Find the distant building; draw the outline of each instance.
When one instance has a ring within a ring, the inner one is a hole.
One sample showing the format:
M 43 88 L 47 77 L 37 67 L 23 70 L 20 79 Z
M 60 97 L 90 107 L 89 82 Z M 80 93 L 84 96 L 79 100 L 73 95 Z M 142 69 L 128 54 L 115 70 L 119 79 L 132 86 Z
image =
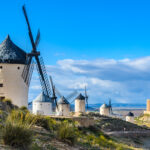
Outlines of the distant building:
M 144 114 L 150 114 L 150 99 L 147 99 L 147 108 L 145 112 L 144 110 Z
M 58 104 L 58 108 L 56 108 L 56 114 L 60 116 L 69 116 L 70 114 L 70 104 L 69 103 L 64 96 L 60 98 L 60 101 L 59 99 L 57 106 Z
M 20 107 L 23 106 L 28 106 L 28 88 L 29 88 L 28 84 L 25 83 L 22 77 L 22 73 L 25 65 L 26 63 L 26 52 L 21 49 L 13 43 L 8 35 L 6 39 L 0 44 L 0 99 L 8 98 L 12 100 L 12 103 Z
M 134 121 L 134 114 L 131 112 L 129 112 L 126 116 L 126 121 L 133 123 Z
M 45 115 L 49 116 L 47 115 L 52 115 L 52 103 L 50 98 L 48 97 L 42 92 L 33 102 L 32 106 L 32 110 L 33 114 Z
M 75 113 L 85 113 L 85 97 L 80 93 L 75 99 Z
M 100 115 L 102 115 L 109 116 L 110 114 L 110 108 L 107 104 L 103 104 L 100 108 Z

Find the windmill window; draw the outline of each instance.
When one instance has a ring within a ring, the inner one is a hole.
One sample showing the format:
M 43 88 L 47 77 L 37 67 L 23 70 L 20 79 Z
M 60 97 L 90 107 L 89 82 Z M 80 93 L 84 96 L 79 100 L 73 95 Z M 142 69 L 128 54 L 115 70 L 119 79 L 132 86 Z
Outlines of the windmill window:
M 3 87 L 3 85 L 4 84 L 0 83 L 0 87 Z
M 1 69 L 4 67 L 0 66 L 0 70 Z
M 18 71 L 20 68 L 21 67 L 17 67 Z

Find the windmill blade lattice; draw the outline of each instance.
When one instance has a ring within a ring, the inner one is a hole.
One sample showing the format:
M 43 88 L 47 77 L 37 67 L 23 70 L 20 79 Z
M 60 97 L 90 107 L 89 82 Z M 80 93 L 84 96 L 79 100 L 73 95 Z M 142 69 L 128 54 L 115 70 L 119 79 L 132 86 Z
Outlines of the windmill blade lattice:
M 35 42 L 34 41 L 29 22 L 26 11 L 25 6 L 23 6 L 23 12 L 27 23 L 29 35 L 32 47 L 32 51 L 26 56 L 28 57 L 27 60 L 28 60 L 26 65 L 27 65 L 26 71 L 25 69 L 23 72 L 23 76 L 25 80 L 26 83 L 28 77 L 27 76 L 29 73 L 29 69 L 31 64 L 32 58 L 33 57 L 35 57 L 37 69 L 38 71 L 41 84 L 43 92 L 50 98 L 50 89 L 49 80 L 48 80 L 46 71 L 44 63 L 42 58 L 39 59 L 40 51 L 39 53 L 36 49 L 37 44 L 38 45 L 40 38 L 40 33 L 38 30 L 37 36 Z
M 57 109 L 58 109 L 57 99 L 56 94 L 55 87 L 53 83 L 52 77 L 50 75 L 50 79 L 52 91 L 53 93 L 52 94 L 52 98 L 56 105 Z
M 76 89 L 75 91 L 74 91 L 65 98 L 67 99 L 71 99 L 77 95 L 78 93 Z

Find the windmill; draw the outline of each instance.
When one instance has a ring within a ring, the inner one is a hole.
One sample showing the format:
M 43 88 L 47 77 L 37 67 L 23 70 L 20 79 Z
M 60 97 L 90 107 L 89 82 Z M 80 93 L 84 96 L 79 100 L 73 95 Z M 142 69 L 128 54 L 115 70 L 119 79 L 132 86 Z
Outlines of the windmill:
M 27 54 L 26 63 L 26 64 L 22 73 L 22 77 L 23 77 L 25 83 L 28 85 L 32 75 L 33 65 L 33 58 L 35 58 L 36 65 L 39 76 L 40 81 L 42 88 L 43 93 L 50 98 L 51 93 L 50 86 L 46 71 L 44 63 L 39 51 L 37 51 L 37 47 L 39 43 L 40 39 L 40 32 L 38 29 L 37 35 L 35 40 L 34 40 L 31 29 L 30 25 L 27 15 L 27 13 L 24 5 L 23 7 L 22 7 L 25 18 L 28 28 L 29 37 L 31 42 L 32 48 L 31 52 Z
M 77 91 L 72 92 L 72 93 L 65 97 L 61 95 L 59 91 L 57 90 L 56 89 L 56 94 L 57 92 L 60 97 L 60 98 L 58 102 L 58 106 L 56 111 L 57 113 L 57 115 L 68 116 L 70 113 L 70 102 L 69 102 L 77 93 Z
M 77 95 L 77 91 L 76 90 L 72 92 L 72 93 L 65 97 L 66 96 L 63 96 L 55 86 L 52 79 L 52 76 L 50 76 L 50 80 L 52 91 L 52 95 L 51 99 L 55 102 L 55 106 L 52 108 L 55 108 L 56 106 L 57 110 L 60 104 L 61 103 L 66 104 L 70 104 L 70 102 L 69 102 L 73 97 Z M 57 103 L 57 98 L 60 98 L 58 102 Z

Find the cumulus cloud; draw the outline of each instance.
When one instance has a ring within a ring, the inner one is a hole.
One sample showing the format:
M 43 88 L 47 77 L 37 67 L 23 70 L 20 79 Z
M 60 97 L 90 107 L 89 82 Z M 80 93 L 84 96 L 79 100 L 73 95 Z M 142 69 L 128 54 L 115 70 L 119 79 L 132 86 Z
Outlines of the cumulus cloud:
M 89 97 L 89 103 L 100 103 L 107 102 L 108 98 L 112 98 L 113 102 L 140 103 L 145 103 L 146 99 L 150 97 L 150 68 L 150 57 L 143 57 L 145 58 L 131 59 L 124 59 L 120 60 L 110 59 L 83 60 L 73 60 L 71 59 L 59 60 L 56 65 L 50 66 L 45 67 L 47 68 L 48 75 L 52 75 L 54 81 L 57 87 L 62 93 L 64 95 L 68 94 L 76 88 L 79 92 L 84 92 L 84 87 L 86 84 L 88 91 Z M 33 92 L 40 89 L 37 80 L 36 76 L 35 76 L 31 86 L 32 92 L 32 98 L 33 96 Z

